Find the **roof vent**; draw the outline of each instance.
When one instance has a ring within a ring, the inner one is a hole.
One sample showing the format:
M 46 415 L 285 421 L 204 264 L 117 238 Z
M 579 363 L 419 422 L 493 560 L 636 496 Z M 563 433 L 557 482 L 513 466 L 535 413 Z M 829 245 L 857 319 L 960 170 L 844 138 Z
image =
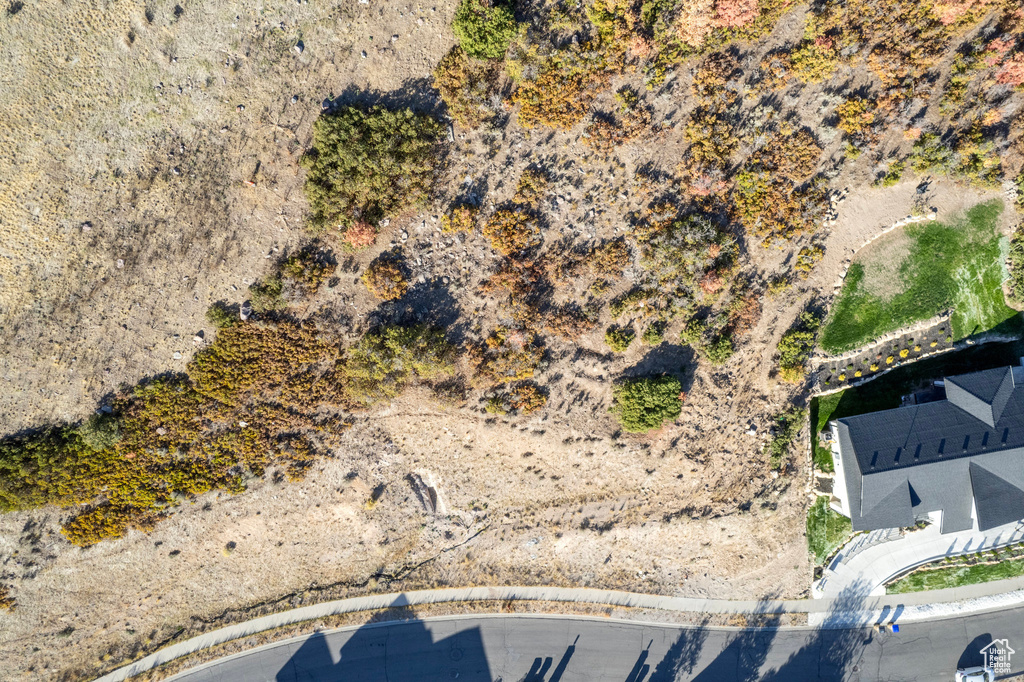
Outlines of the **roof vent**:
M 915 461 L 919 460 L 922 448 L 922 444 L 920 442 L 915 449 L 914 458 Z
M 879 452 L 878 451 L 874 451 L 870 464 L 870 468 L 873 469 L 875 468 Z
M 1009 428 L 1004 428 L 1001 440 L 1001 444 L 1005 445 L 1007 443 L 1008 437 Z
M 903 449 L 902 447 L 898 447 L 895 454 L 894 463 L 898 465 L 900 460 L 900 459 Z
M 987 431 L 983 433 L 982 439 L 981 446 L 983 449 L 988 447 L 987 446 L 989 437 L 989 432 Z
M 944 454 L 945 438 L 941 439 L 938 448 L 938 455 L 940 455 Z
M 969 447 L 970 437 L 970 435 L 966 435 L 963 442 L 963 451 L 967 451 Z

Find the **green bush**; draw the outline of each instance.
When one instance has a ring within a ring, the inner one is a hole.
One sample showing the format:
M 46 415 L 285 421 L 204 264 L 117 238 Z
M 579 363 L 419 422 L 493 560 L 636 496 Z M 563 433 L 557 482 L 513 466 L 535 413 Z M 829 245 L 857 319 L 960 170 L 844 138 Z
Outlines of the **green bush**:
M 452 28 L 462 48 L 469 56 L 484 59 L 499 59 L 503 57 L 518 28 L 510 2 L 506 0 L 462 0 L 456 11 Z
M 805 365 L 814 346 L 820 321 L 814 314 L 804 311 L 800 316 L 794 326 L 784 334 L 778 346 L 779 356 L 780 377 L 785 381 L 795 383 L 802 381 L 805 375 Z
M 605 335 L 605 342 L 614 352 L 624 352 L 629 347 L 636 335 L 632 327 L 624 327 L 612 326 L 607 329 Z
M 206 319 L 218 329 L 230 327 L 240 320 L 239 316 L 238 307 L 230 305 L 224 301 L 218 301 L 211 304 L 206 312 Z
M 663 321 L 657 321 L 650 323 L 641 336 L 643 343 L 652 346 L 656 346 L 660 344 L 664 341 L 664 336 L 666 325 Z
M 330 251 L 321 248 L 315 244 L 310 244 L 297 252 L 290 255 L 281 265 L 281 273 L 299 284 L 310 293 L 315 293 L 334 273 L 336 269 L 336 264 Z
M 890 164 L 885 175 L 875 182 L 876 186 L 889 187 L 893 186 L 899 182 L 905 169 L 905 162 L 897 159 Z
M 1011 236 L 1007 264 L 1010 276 L 1009 283 L 1010 300 L 1019 305 L 1024 303 L 1024 231 L 1019 226 Z
M 630 432 L 642 432 L 661 427 L 666 420 L 674 420 L 681 414 L 682 386 L 678 379 L 671 376 L 628 378 L 614 388 L 614 404 L 610 411 L 617 416 L 623 429 Z
M 121 438 L 119 421 L 111 414 L 107 413 L 96 413 L 78 427 L 77 431 L 84 444 L 94 451 L 100 451 L 112 449 Z
M 702 352 L 705 358 L 714 365 L 719 365 L 724 363 L 733 355 L 734 351 L 733 345 L 730 337 L 723 334 L 713 339 L 702 348 Z
M 428 195 L 439 166 L 437 155 L 442 126 L 430 116 L 417 114 L 408 108 L 395 110 L 380 106 L 366 108 L 360 105 L 350 105 L 323 115 L 313 125 L 313 145 L 302 157 L 302 165 L 308 170 L 304 187 L 311 209 L 310 225 L 315 231 L 334 227 L 346 228 L 358 220 L 375 224 L 387 215 L 401 211 L 424 201 Z
M 365 405 L 371 404 L 379 400 L 393 398 L 413 379 L 431 380 L 451 373 L 456 349 L 447 341 L 443 330 L 421 325 L 407 327 L 401 326 L 386 326 L 367 334 L 348 353 L 345 360 L 345 375 L 349 379 L 348 389 L 353 399 Z
M 283 282 L 279 276 L 275 275 L 255 282 L 250 286 L 250 302 L 254 311 L 258 313 L 266 313 L 284 308 L 286 304 L 282 296 Z
M 769 457 L 769 465 L 772 470 L 781 470 L 791 448 L 798 435 L 807 412 L 799 407 L 791 410 L 777 415 L 772 419 L 775 423 L 775 429 L 771 439 L 765 446 L 765 452 Z

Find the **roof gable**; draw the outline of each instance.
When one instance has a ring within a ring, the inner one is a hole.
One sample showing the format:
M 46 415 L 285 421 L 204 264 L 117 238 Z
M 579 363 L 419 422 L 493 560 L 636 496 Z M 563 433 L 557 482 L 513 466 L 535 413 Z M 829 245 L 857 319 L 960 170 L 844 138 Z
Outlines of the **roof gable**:
M 1013 372 L 1008 368 L 1004 368 L 945 378 L 946 400 L 994 429 L 1001 416 L 1014 387 Z
M 977 462 L 971 461 L 970 466 L 970 475 L 980 530 L 985 530 L 1024 518 L 1024 490 L 985 468 Z

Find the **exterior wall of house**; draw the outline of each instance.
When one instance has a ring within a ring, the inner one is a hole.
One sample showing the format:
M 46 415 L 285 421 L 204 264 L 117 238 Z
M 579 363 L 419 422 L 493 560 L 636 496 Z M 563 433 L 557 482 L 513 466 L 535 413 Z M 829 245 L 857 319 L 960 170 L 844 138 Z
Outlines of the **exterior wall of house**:
M 849 501 L 846 499 L 847 491 L 845 476 L 845 469 L 836 422 L 829 422 L 829 427 L 832 435 L 831 442 L 831 447 L 835 473 L 832 498 L 830 502 L 831 508 L 837 512 L 849 517 L 850 513 Z M 852 466 L 856 467 L 856 462 L 852 462 Z

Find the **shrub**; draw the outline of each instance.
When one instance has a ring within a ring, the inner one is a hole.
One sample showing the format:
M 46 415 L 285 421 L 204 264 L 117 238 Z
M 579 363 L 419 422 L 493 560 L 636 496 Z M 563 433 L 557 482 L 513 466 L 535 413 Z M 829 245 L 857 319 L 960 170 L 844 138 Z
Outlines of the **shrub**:
M 597 323 L 597 316 L 591 312 L 572 305 L 567 305 L 558 308 L 548 316 L 545 327 L 547 331 L 560 337 L 574 342 L 581 336 L 595 327 Z
M 1008 286 L 1010 299 L 1018 305 L 1024 304 L 1024 230 L 1019 225 L 1011 237 L 1007 263 L 1010 276 Z M 933 341 L 931 345 L 935 346 L 938 342 Z
M 539 245 L 541 240 L 540 232 L 533 218 L 524 211 L 516 209 L 500 209 L 489 218 L 483 229 L 483 235 L 490 239 L 493 248 L 507 257 L 535 247 Z
M 624 352 L 630 346 L 636 335 L 632 327 L 623 327 L 611 326 L 606 331 L 604 339 L 607 346 L 616 352 Z
M 664 336 L 666 325 L 663 321 L 655 321 L 648 325 L 644 331 L 641 338 L 644 343 L 650 346 L 656 346 L 661 344 L 664 340 Z
M 734 351 L 733 345 L 729 336 L 723 334 L 714 338 L 704 345 L 701 350 L 704 357 L 710 362 L 715 365 L 719 365 L 725 362 L 733 355 Z
M 519 119 L 522 126 L 530 128 L 540 125 L 561 129 L 570 128 L 583 120 L 596 96 L 607 85 L 609 78 L 605 65 L 598 55 L 586 53 L 579 49 L 567 49 L 555 53 L 545 58 L 537 67 L 537 76 L 520 82 L 512 100 L 519 106 Z
M 459 125 L 473 129 L 493 117 L 494 113 L 491 102 L 499 94 L 498 85 L 501 72 L 500 63 L 476 60 L 468 57 L 462 47 L 456 46 L 443 58 L 434 71 L 434 83 L 447 107 L 450 115 Z
M 10 588 L 6 585 L 0 585 L 0 609 L 11 611 L 16 608 L 16 600 L 10 593 Z
M 250 287 L 250 302 L 253 310 L 259 313 L 267 313 L 284 308 L 286 304 L 282 296 L 283 282 L 279 276 L 275 275 L 254 282 Z
M 539 170 L 529 168 L 524 170 L 520 176 L 513 199 L 514 203 L 523 205 L 535 209 L 540 203 L 549 191 L 550 180 L 546 173 Z
M 790 54 L 790 62 L 792 66 L 793 75 L 803 83 L 814 83 L 828 80 L 839 66 L 838 53 L 831 41 L 827 40 L 805 40 Z
M 388 325 L 367 334 L 352 348 L 347 352 L 344 361 L 344 371 L 350 396 L 358 403 L 365 405 L 395 397 L 413 380 L 431 380 L 451 374 L 455 355 L 455 347 L 446 340 L 443 330 L 424 325 L 406 326 Z
M 368 247 L 374 244 L 376 240 L 376 229 L 371 225 L 364 221 L 356 221 L 345 230 L 343 239 L 356 250 Z
M 486 338 L 482 344 L 469 346 L 468 358 L 475 371 L 476 378 L 483 381 L 498 384 L 525 380 L 531 378 L 540 364 L 545 351 L 540 347 L 534 334 L 527 330 L 498 327 Z
M 1017 177 L 1015 181 L 1017 195 L 1015 204 L 1017 209 L 1024 212 L 1024 170 Z
M 890 187 L 895 185 L 902 179 L 902 175 L 905 169 L 905 162 L 900 160 L 894 160 L 889 166 L 886 172 L 875 184 L 883 187 Z
M 89 546 L 109 537 L 119 537 L 132 527 L 147 532 L 153 529 L 157 520 L 156 515 L 129 507 L 119 507 L 107 504 L 103 504 L 80 513 L 67 522 L 60 531 L 73 544 L 80 546 Z
M 368 265 L 362 276 L 362 281 L 370 292 L 376 297 L 383 300 L 393 300 L 401 298 L 407 292 L 409 284 L 405 268 L 396 253 L 386 253 L 380 255 Z
M 240 321 L 239 314 L 239 309 L 237 305 L 231 305 L 224 301 L 218 301 L 211 304 L 206 311 L 206 320 L 219 329 L 225 328 L 235 324 Z
M 394 110 L 381 106 L 368 108 L 353 104 L 320 116 L 313 126 L 313 145 L 302 157 L 302 165 L 308 170 L 304 187 L 311 209 L 310 225 L 317 231 L 332 227 L 347 228 L 359 219 L 373 225 L 389 214 L 404 210 L 426 199 L 438 168 L 438 145 L 442 128 L 431 116 L 415 114 L 411 109 Z
M 614 400 L 611 412 L 616 415 L 623 429 L 629 432 L 642 432 L 661 427 L 665 421 L 677 419 L 681 412 L 681 402 L 682 386 L 678 379 L 670 376 L 644 377 L 627 379 L 613 388 Z
M 861 136 L 868 131 L 869 127 L 875 120 L 875 104 L 863 98 L 857 97 L 851 97 L 837 107 L 836 112 L 839 119 L 837 127 L 850 136 Z
M 476 220 L 478 211 L 476 207 L 466 204 L 462 204 L 454 208 L 448 213 L 442 216 L 442 232 L 448 234 L 472 231 L 476 224 Z
M 824 250 L 819 246 L 814 244 L 801 248 L 797 255 L 794 269 L 798 272 L 801 279 L 807 279 L 814 266 L 819 262 L 824 255 Z
M 619 109 L 616 113 L 595 114 L 594 119 L 586 128 L 586 143 L 599 152 L 608 155 L 620 146 L 638 138 L 651 127 L 651 110 L 642 103 L 637 92 L 628 86 L 620 89 L 616 94 L 616 99 L 619 103 Z
M 83 443 L 92 450 L 98 452 L 112 449 L 121 438 L 120 425 L 116 417 L 109 413 L 98 413 L 92 415 L 78 427 L 77 432 Z
M 336 264 L 331 253 L 315 244 L 310 244 L 287 257 L 281 264 L 281 273 L 298 284 L 309 293 L 315 293 L 334 273 L 336 269 Z
M 522 414 L 529 414 L 543 407 L 547 402 L 547 396 L 538 385 L 532 382 L 524 382 L 514 387 L 510 393 L 510 403 L 513 408 Z
M 591 250 L 587 262 L 594 273 L 608 277 L 620 277 L 629 262 L 630 256 L 629 250 L 622 238 L 609 241 Z
M 510 2 L 506 0 L 462 0 L 455 14 L 452 27 L 462 49 L 470 56 L 483 59 L 499 59 L 504 56 L 510 42 L 517 32 L 518 28 Z
M 772 420 L 774 423 L 772 439 L 765 445 L 765 453 L 769 458 L 769 465 L 771 469 L 776 470 L 782 469 L 791 447 L 801 430 L 806 411 L 800 408 L 793 408 L 792 410 L 775 415 Z
M 814 346 L 817 331 L 820 325 L 820 320 L 810 312 L 802 312 L 794 326 L 784 334 L 778 345 L 780 376 L 785 382 L 796 383 L 802 381 L 805 375 L 805 365 Z M 840 375 L 840 380 L 844 380 L 845 376 Z

